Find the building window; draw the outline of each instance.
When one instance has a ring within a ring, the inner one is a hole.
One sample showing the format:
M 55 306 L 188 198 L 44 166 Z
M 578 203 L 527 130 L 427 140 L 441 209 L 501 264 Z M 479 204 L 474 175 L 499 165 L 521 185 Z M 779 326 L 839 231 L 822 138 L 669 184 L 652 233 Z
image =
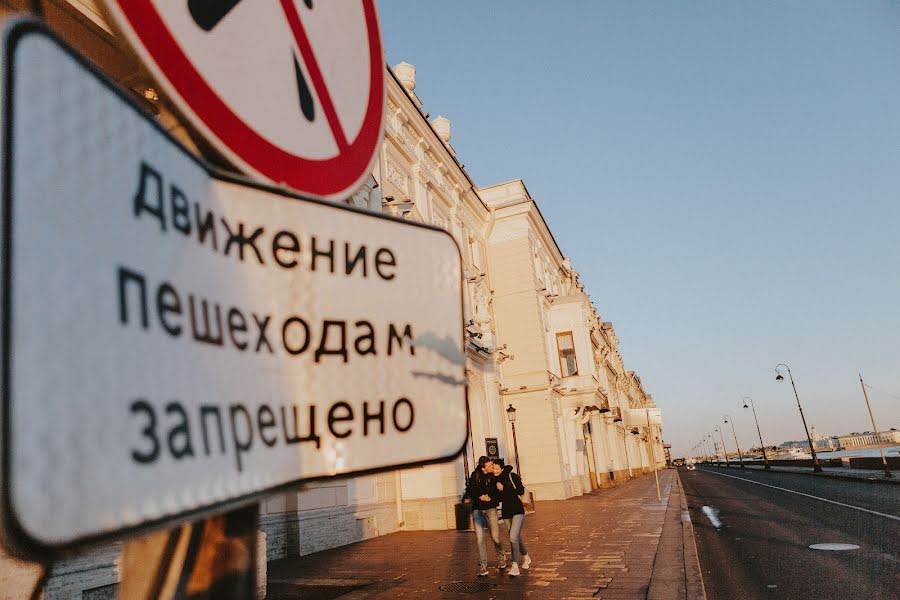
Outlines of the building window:
M 558 349 L 561 375 L 563 377 L 573 376 L 578 374 L 573 337 L 572 332 L 559 333 L 556 337 Z

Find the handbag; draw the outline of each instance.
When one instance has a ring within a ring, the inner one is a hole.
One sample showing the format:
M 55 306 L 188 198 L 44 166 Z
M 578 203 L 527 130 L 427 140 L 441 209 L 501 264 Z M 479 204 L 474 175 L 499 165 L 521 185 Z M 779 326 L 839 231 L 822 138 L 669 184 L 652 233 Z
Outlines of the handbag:
M 527 494 L 523 493 L 518 495 L 518 498 L 524 506 L 529 500 Z M 510 487 L 514 489 L 516 487 L 512 479 L 512 474 L 511 470 L 508 474 L 508 482 Z M 523 490 L 525 489 L 524 482 L 522 485 Z
M 533 496 L 528 492 L 526 491 L 522 494 L 518 495 L 519 500 L 522 504 L 526 514 L 534 513 L 535 511 L 533 500 Z M 511 477 L 511 472 L 509 475 L 509 481 L 510 485 L 514 488 L 514 486 Z M 523 482 L 522 484 L 523 491 L 526 489 Z

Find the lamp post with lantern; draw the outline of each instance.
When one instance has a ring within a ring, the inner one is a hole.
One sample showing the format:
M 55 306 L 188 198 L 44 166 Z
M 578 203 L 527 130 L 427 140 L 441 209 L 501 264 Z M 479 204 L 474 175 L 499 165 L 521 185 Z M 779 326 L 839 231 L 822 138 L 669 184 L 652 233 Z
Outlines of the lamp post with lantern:
M 513 447 L 515 455 L 516 472 L 522 477 L 519 458 L 519 454 L 517 444 L 517 437 L 515 424 L 516 418 L 516 410 L 510 402 L 506 411 L 511 427 L 513 439 Z M 527 514 L 535 512 L 534 494 L 530 491 L 526 490 L 525 495 L 525 499 L 523 503 Z
M 727 456 L 727 451 L 722 430 L 720 427 L 716 426 L 714 431 L 719 432 L 722 443 L 722 447 L 723 453 L 725 460 L 725 466 L 730 468 L 730 463 Z
M 753 401 L 748 395 L 742 398 L 744 402 L 743 407 L 745 409 L 749 407 L 753 409 L 752 410 L 758 433 L 759 439 L 764 461 L 764 469 L 769 470 L 771 469 L 763 441 L 759 424 Z M 751 402 L 748 407 L 747 401 Z
M 783 381 L 784 379 L 780 369 L 782 367 L 788 372 L 789 376 L 798 406 L 801 417 L 807 437 L 809 446 L 813 461 L 813 468 L 814 472 L 822 472 L 822 468 L 818 460 L 813 443 L 811 439 L 797 391 L 794 382 L 790 368 L 785 363 L 781 363 L 775 366 L 776 376 L 776 381 Z
M 506 411 L 508 419 L 511 425 L 512 432 L 516 466 L 516 470 L 521 478 L 521 470 L 519 460 L 519 454 L 517 446 L 516 427 L 515 428 L 516 415 L 516 411 L 510 402 Z
M 745 468 L 743 461 L 742 454 L 740 449 L 739 444 L 734 427 L 733 419 L 730 415 L 726 414 L 724 417 L 724 423 L 727 424 L 730 422 L 733 433 L 733 436 L 735 440 L 736 446 L 741 468 Z

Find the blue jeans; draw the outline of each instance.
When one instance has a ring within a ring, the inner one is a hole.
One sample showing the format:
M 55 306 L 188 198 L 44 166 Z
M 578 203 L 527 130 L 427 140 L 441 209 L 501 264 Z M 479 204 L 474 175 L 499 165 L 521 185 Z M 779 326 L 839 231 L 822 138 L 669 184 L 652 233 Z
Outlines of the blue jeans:
M 500 541 L 497 508 L 483 509 L 473 509 L 473 521 L 479 553 L 479 563 L 482 568 L 486 568 L 488 563 L 487 557 L 487 553 L 484 541 L 484 531 L 486 526 L 489 529 L 498 557 L 503 555 L 502 545 Z
M 525 514 L 513 515 L 508 521 L 507 520 L 510 534 L 510 544 L 512 552 L 512 562 L 518 564 L 521 562 L 521 557 L 527 555 L 527 550 L 521 537 L 521 533 L 524 523 Z

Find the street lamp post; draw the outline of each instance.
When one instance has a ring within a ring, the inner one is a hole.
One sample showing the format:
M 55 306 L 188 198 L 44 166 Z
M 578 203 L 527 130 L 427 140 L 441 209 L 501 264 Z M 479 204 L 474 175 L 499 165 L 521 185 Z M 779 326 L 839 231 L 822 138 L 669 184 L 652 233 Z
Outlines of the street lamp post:
M 809 446 L 813 460 L 813 468 L 814 472 L 822 472 L 822 468 L 818 460 L 813 443 L 811 439 L 797 391 L 790 368 L 785 363 L 781 363 L 775 366 L 776 376 L 776 381 L 783 381 L 784 378 L 779 369 L 781 367 L 787 370 L 797 402 L 799 410 L 807 437 Z
M 712 442 L 713 448 L 713 453 L 716 458 L 716 466 L 722 465 L 722 461 L 719 460 L 719 442 L 716 441 L 716 437 L 715 430 L 709 434 L 709 441 Z
M 877 427 L 875 423 L 874 418 L 868 398 L 865 385 L 861 374 L 859 374 L 860 382 L 875 436 L 876 441 L 878 445 L 885 473 L 884 478 L 892 478 L 892 475 L 885 457 L 883 448 Z
M 633 472 L 631 467 L 628 453 L 627 442 L 627 430 L 623 422 L 623 445 L 625 456 L 626 461 L 626 465 L 628 469 L 629 474 L 629 478 L 633 478 Z M 621 416 L 613 419 L 613 423 L 622 422 Z
M 729 423 L 729 419 L 731 419 L 731 426 L 736 445 L 737 450 L 741 468 L 746 468 L 743 462 L 742 455 L 739 445 L 735 430 L 734 428 L 733 419 L 730 415 L 726 414 L 724 417 L 724 423 L 727 424 Z
M 717 425 L 714 430 L 719 432 L 722 443 L 722 447 L 723 453 L 725 459 L 726 467 L 730 467 L 730 463 L 727 456 L 727 449 L 724 441 L 724 437 L 721 427 L 720 429 Z
M 516 419 L 516 411 L 510 402 L 506 410 L 507 416 L 511 426 L 515 456 L 516 470 L 520 477 L 522 476 L 520 465 L 515 423 Z M 535 511 L 535 505 L 533 493 L 526 490 L 525 495 L 528 501 L 524 501 L 526 513 L 531 513 Z
M 519 460 L 519 455 L 517 446 L 516 427 L 515 429 L 516 411 L 511 402 L 506 410 L 506 411 L 510 424 L 511 424 L 513 440 L 516 465 L 516 471 L 520 477 L 522 476 Z
M 743 407 L 748 409 L 747 400 L 751 402 L 749 407 L 751 407 L 758 432 L 761 450 L 762 450 L 764 461 L 764 470 L 771 470 L 767 456 L 764 443 L 762 439 L 761 433 L 753 400 L 748 396 L 743 397 L 744 403 Z

